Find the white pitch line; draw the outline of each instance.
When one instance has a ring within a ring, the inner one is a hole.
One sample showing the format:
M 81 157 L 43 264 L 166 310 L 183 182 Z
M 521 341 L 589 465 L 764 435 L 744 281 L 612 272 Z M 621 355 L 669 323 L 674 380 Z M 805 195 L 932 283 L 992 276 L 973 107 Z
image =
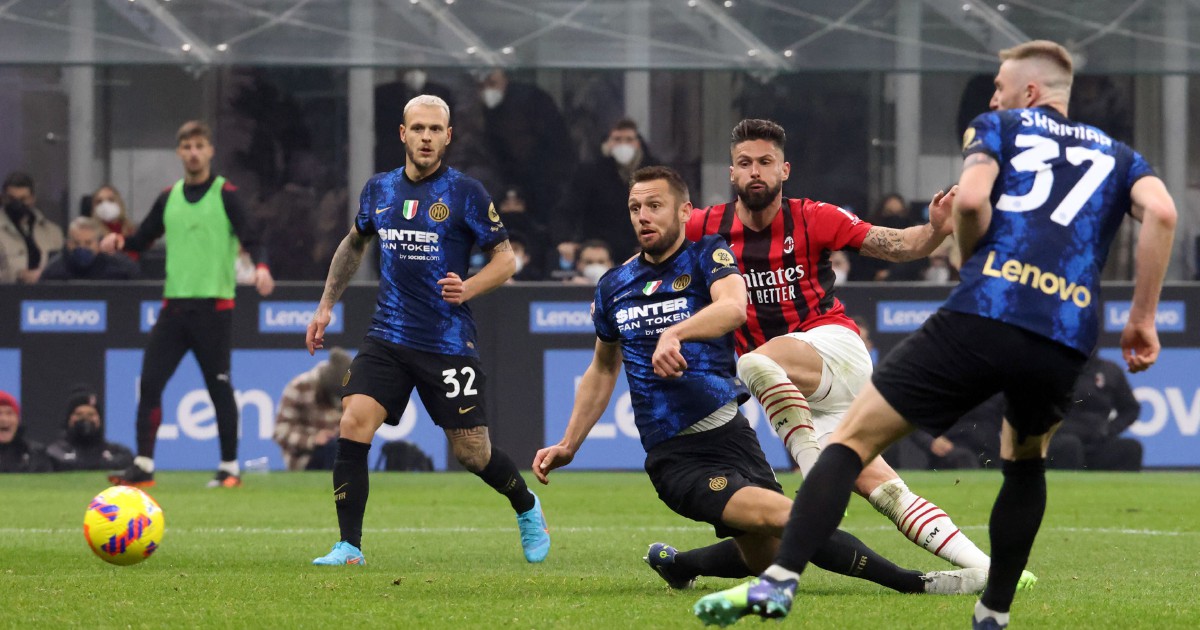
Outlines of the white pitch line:
M 167 526 L 167 531 L 184 534 L 261 535 L 303 535 L 337 533 L 337 527 L 311 528 L 228 527 L 193 527 L 179 528 Z M 633 525 L 601 527 L 592 526 L 574 527 L 551 527 L 551 532 L 568 533 L 645 532 L 657 533 L 668 532 L 711 532 L 711 527 L 702 525 L 690 526 L 660 526 Z M 397 527 L 393 528 L 364 528 L 364 534 L 446 534 L 469 533 L 476 534 L 511 533 L 512 527 Z M 1119 528 L 1044 527 L 1038 532 L 1048 532 L 1111 535 L 1154 536 L 1191 536 L 1200 535 L 1200 531 L 1183 531 Z M 0 528 L 0 535 L 77 535 L 81 528 Z M 889 526 L 856 527 L 849 531 L 883 531 L 895 529 Z M 966 530 L 987 530 L 987 525 L 973 525 L 960 528 Z

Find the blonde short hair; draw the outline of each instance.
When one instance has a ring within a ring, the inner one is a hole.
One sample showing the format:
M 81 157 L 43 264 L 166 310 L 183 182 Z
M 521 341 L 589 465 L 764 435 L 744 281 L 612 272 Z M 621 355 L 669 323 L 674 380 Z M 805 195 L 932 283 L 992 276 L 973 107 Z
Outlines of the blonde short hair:
M 441 98 L 437 96 L 428 94 L 422 94 L 410 99 L 403 109 L 403 116 L 406 120 L 407 114 L 411 108 L 418 106 L 432 106 L 437 107 L 444 111 L 447 119 L 447 124 L 449 123 L 450 115 L 450 110 L 448 104 Z
M 1011 60 L 1015 61 L 1034 60 L 1043 62 L 1052 68 L 1061 71 L 1061 77 L 1047 77 L 1049 85 L 1055 83 L 1055 78 L 1065 81 L 1065 85 L 1060 86 L 1069 89 L 1072 82 L 1074 67 L 1073 60 L 1070 53 L 1061 45 L 1055 42 L 1047 40 L 1034 40 L 999 51 L 999 57 L 1002 62 Z

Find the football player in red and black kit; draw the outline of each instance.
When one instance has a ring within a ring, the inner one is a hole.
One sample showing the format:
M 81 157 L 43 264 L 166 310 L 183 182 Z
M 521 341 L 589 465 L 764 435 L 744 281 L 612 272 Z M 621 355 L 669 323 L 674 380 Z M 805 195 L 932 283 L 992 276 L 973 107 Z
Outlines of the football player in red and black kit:
M 782 187 L 791 170 L 784 158 L 785 132 L 776 122 L 748 118 L 740 122 L 732 131 L 730 179 L 737 192 L 737 201 L 694 211 L 687 225 L 687 238 L 694 240 L 708 234 L 723 235 L 737 258 L 749 293 L 747 322 L 735 332 L 739 376 L 759 400 L 780 437 L 806 476 L 826 441 L 873 370 L 871 359 L 857 328 L 834 293 L 834 273 L 829 261 L 831 252 L 850 248 L 864 255 L 896 262 L 926 257 L 953 231 L 949 218 L 954 191 L 937 193 L 930 207 L 930 223 L 901 230 L 872 225 L 840 207 L 812 200 L 783 198 Z M 988 568 L 991 559 L 976 547 L 940 507 L 912 492 L 883 458 L 876 458 L 857 479 L 855 490 L 892 521 L 911 542 L 952 563 L 965 568 Z

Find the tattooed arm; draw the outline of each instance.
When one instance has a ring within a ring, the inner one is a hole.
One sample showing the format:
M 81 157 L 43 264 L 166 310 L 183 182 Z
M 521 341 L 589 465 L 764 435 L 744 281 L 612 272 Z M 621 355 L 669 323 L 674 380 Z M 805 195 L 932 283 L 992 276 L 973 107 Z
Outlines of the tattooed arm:
M 979 241 L 988 230 L 992 213 L 990 201 L 993 186 L 999 171 L 999 166 L 996 160 L 986 153 L 974 153 L 965 158 L 959 185 L 959 192 L 953 204 L 953 216 L 959 251 L 964 262 L 974 253 Z
M 958 190 L 956 185 L 948 193 L 939 190 L 929 205 L 930 222 L 924 225 L 910 227 L 902 230 L 872 225 L 858 251 L 864 255 L 893 262 L 905 262 L 927 257 L 951 232 L 950 211 Z
M 350 232 L 339 245 L 333 256 L 322 297 L 306 332 L 306 346 L 311 354 L 323 347 L 325 327 L 330 323 L 332 310 L 362 262 L 367 246 L 374 236 L 360 233 L 356 228 L 351 228 Z
M 515 255 L 508 240 L 506 239 L 495 245 L 488 253 L 491 260 L 474 276 L 463 281 L 456 273 L 452 272 L 437 282 L 442 288 L 442 298 L 451 304 L 460 305 L 477 296 L 488 293 L 508 280 L 516 272 Z

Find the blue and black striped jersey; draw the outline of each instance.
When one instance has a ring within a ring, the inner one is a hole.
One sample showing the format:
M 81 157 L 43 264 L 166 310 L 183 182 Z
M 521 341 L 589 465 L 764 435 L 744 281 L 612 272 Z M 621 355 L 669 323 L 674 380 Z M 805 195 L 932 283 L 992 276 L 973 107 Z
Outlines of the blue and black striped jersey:
M 468 305 L 453 305 L 443 300 L 438 282 L 450 272 L 466 278 L 472 246 L 477 245 L 485 252 L 509 237 L 486 191 L 478 181 L 444 165 L 437 171 L 416 184 L 406 177 L 403 168 L 373 176 L 363 188 L 355 226 L 360 233 L 378 235 L 380 251 L 380 279 L 376 310 L 367 335 L 396 344 L 431 353 L 477 356 L 475 323 Z
M 1028 330 L 1090 355 L 1098 337 L 1098 304 L 1101 274 L 1112 241 L 1121 222 L 1131 207 L 1130 191 L 1137 179 L 1154 173 L 1142 156 L 1097 128 L 1072 121 L 1049 107 L 989 112 L 976 117 L 964 134 L 964 156 L 982 152 L 996 159 L 1000 167 L 990 198 L 993 209 L 990 225 L 971 257 L 961 267 L 961 282 L 945 303 L 945 309 L 996 319 Z
M 620 342 L 636 425 L 644 448 L 648 451 L 731 401 L 742 402 L 750 396 L 736 375 L 732 333 L 715 338 L 682 342 L 681 352 L 689 365 L 681 377 L 668 379 L 659 377 L 653 371 L 652 357 L 662 331 L 712 303 L 710 287 L 713 282 L 739 272 L 734 256 L 719 236 L 704 236 L 697 242 L 686 241 L 678 251 L 660 264 L 649 264 L 642 255 L 604 274 L 596 289 L 593 316 L 597 336 L 604 342 Z

